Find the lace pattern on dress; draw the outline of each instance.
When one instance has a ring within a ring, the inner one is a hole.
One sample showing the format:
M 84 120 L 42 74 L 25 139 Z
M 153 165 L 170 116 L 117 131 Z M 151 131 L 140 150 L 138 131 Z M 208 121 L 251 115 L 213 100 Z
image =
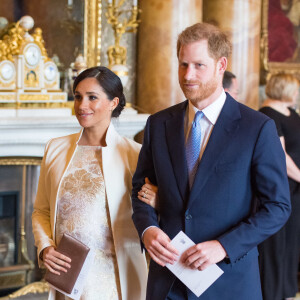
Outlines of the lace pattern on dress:
M 100 146 L 78 146 L 73 158 L 63 178 L 59 192 L 58 199 L 56 227 L 56 244 L 60 241 L 63 233 L 67 232 L 87 245 L 95 251 L 95 260 L 89 273 L 81 300 L 88 300 L 109 299 L 114 300 L 121 299 L 120 292 L 120 287 L 116 257 L 114 246 L 104 181 L 102 169 L 102 150 Z

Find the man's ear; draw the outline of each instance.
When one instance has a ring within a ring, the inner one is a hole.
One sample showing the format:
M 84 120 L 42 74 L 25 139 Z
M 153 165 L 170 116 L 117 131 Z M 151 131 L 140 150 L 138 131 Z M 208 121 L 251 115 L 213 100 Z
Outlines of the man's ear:
M 221 74 L 223 74 L 225 71 L 227 67 L 228 62 L 226 57 L 222 57 L 218 60 L 217 64 L 218 72 Z

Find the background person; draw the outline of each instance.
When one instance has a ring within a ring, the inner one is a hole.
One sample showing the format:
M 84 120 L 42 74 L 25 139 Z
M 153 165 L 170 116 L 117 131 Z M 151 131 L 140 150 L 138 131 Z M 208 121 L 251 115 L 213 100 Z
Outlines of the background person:
M 229 71 L 226 70 L 224 73 L 222 84 L 225 92 L 228 92 L 233 98 L 237 100 L 239 92 L 238 87 L 238 83 L 235 75 Z
M 132 176 L 136 166 L 140 145 L 129 139 L 120 136 L 115 130 L 110 117 L 118 117 L 125 106 L 125 99 L 120 79 L 111 71 L 104 67 L 95 67 L 83 71 L 75 80 L 73 90 L 75 98 L 74 103 L 75 113 L 79 123 L 83 128 L 80 133 L 53 139 L 47 145 L 42 163 L 37 195 L 34 206 L 32 218 L 35 243 L 38 249 L 39 263 L 43 262 L 49 271 L 57 274 L 67 271 L 71 265 L 69 259 L 54 249 L 65 231 L 95 250 L 96 255 L 87 279 L 81 299 L 88 300 L 97 299 L 133 299 L 140 300 L 145 299 L 145 295 L 147 272 L 146 260 L 141 251 L 139 239 L 131 219 L 132 212 L 130 198 Z M 50 290 L 49 299 L 55 299 L 54 291 Z
M 216 262 L 225 273 L 199 297 L 203 300 L 214 299 L 233 300 L 231 299 L 256 300 L 262 299 L 259 274 L 257 245 L 281 228 L 290 214 L 289 190 L 286 172 L 285 158 L 273 120 L 237 102 L 223 90 L 222 81 L 231 47 L 226 35 L 213 25 L 198 23 L 184 30 L 179 36 L 177 44 L 179 84 L 188 100 L 150 116 L 147 122 L 143 143 L 136 171 L 133 177 L 133 220 L 145 247 L 151 256 L 147 289 L 147 300 L 184 299 L 199 299 L 190 291 L 164 266 L 177 260 L 178 251 L 169 242 L 181 229 L 197 244 L 183 253 L 182 260 L 189 268 L 202 270 Z M 159 206 L 158 211 L 138 199 L 138 193 L 143 185 L 145 176 L 158 188 Z M 255 213 L 255 195 L 259 203 L 258 209 Z
M 292 210 L 291 216 L 285 226 L 277 233 L 268 239 L 259 246 L 259 257 L 261 272 L 262 288 L 264 300 L 279 300 L 294 297 L 298 291 L 298 273 L 300 242 L 300 168 L 300 118 L 294 109 L 299 92 L 299 81 L 291 75 L 287 74 L 272 75 L 266 85 L 266 94 L 268 98 L 264 101 L 263 107 L 259 110 L 275 121 L 279 137 L 286 155 L 287 172 L 289 181 Z

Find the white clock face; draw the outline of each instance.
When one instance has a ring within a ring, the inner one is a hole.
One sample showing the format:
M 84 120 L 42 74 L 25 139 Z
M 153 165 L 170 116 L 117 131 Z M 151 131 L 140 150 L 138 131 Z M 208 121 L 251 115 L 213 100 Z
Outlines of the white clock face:
M 25 59 L 28 65 L 32 66 L 32 67 L 37 65 L 40 60 L 41 54 L 40 50 L 38 46 L 34 44 L 27 46 L 26 50 L 25 48 L 25 54 L 24 52 Z
M 44 73 L 46 81 L 51 82 L 53 82 L 56 78 L 58 71 L 56 66 L 53 62 L 49 62 L 45 64 Z
M 13 78 L 15 74 L 15 68 L 13 64 L 9 61 L 3 61 L 0 65 L 0 74 L 3 79 L 3 80 L 7 81 L 11 81 Z

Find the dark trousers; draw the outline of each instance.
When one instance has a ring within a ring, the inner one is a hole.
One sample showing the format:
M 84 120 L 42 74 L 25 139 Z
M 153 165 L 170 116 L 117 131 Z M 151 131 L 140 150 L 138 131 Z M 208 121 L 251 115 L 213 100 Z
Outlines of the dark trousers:
M 178 279 L 176 279 L 166 298 L 166 300 L 187 300 L 187 289 L 185 285 Z

